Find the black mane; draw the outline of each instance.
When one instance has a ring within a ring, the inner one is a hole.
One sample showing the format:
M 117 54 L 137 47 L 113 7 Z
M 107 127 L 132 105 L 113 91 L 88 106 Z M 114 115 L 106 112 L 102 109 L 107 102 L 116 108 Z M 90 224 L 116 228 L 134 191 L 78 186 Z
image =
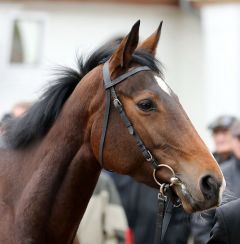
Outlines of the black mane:
M 6 124 L 5 129 L 4 138 L 7 145 L 12 148 L 24 148 L 33 142 L 44 136 L 55 121 L 61 110 L 63 105 L 83 77 L 95 67 L 107 61 L 119 44 L 119 40 L 115 41 L 109 42 L 104 45 L 91 54 L 85 62 L 82 58 L 77 58 L 77 70 L 70 68 L 62 67 L 58 74 L 58 78 L 53 81 L 44 92 L 38 101 L 32 105 L 32 107 L 21 117 L 11 120 Z M 160 63 L 149 54 L 143 51 L 136 51 L 133 56 L 133 61 L 141 65 L 145 65 L 149 67 L 154 71 L 162 75 L 162 71 L 160 68 Z

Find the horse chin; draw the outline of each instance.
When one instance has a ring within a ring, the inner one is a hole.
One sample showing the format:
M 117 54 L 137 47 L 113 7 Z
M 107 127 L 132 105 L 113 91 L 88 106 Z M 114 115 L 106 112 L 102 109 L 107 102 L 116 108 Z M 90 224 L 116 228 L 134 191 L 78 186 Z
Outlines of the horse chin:
M 181 201 L 183 208 L 187 213 L 192 213 L 202 211 L 207 209 L 204 203 L 204 201 L 198 201 L 193 198 L 190 192 L 189 192 L 184 184 L 180 185 L 182 186 L 174 186 L 174 190 Z

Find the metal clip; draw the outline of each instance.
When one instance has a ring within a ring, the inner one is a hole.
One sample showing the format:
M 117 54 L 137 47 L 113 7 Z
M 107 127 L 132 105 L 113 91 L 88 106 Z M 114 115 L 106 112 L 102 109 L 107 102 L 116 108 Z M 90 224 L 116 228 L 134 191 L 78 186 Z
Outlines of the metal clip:
M 169 166 L 165 164 L 159 164 L 153 171 L 153 177 L 156 183 L 160 186 L 162 185 L 158 180 L 156 176 L 156 174 L 157 170 L 158 170 L 163 167 L 164 167 L 170 170 L 173 176 L 170 178 L 174 178 L 173 177 L 175 178 L 175 173 L 174 173 L 173 169 Z M 171 187 L 173 184 L 170 184 Z
M 162 193 L 159 192 L 158 195 L 158 199 L 166 202 L 167 200 L 167 196 L 162 194 Z
M 166 184 L 164 183 L 163 182 L 160 186 L 160 193 L 163 195 L 165 195 L 166 188 Z
M 177 185 L 181 185 L 182 183 L 179 178 L 178 178 L 174 176 L 173 175 L 170 179 L 171 184 L 170 185 L 170 186 Z
M 134 129 L 132 125 L 128 126 L 127 128 L 130 135 L 134 135 Z
M 167 201 L 167 195 L 165 194 L 166 190 L 166 188 L 167 184 L 164 183 L 160 185 L 158 196 L 158 199 L 165 201 Z
M 149 150 L 146 152 L 148 153 L 148 157 L 146 157 L 146 160 L 149 162 L 151 162 L 153 158 L 153 157 Z
M 122 107 L 122 104 L 118 98 L 115 98 L 113 101 L 115 107 Z

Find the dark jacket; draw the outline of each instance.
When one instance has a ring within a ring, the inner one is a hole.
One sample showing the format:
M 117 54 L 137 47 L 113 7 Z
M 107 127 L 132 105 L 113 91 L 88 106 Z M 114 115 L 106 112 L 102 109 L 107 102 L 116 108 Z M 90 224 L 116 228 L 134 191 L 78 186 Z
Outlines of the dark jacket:
M 162 243 L 165 244 L 187 244 L 190 234 L 190 223 L 189 218 L 190 220 L 190 215 L 185 212 L 182 207 L 178 207 L 176 208 L 172 208 L 172 214 L 171 219 L 166 232 Z
M 231 194 L 238 198 L 240 198 L 240 160 L 235 158 L 232 159 L 232 160 L 227 163 L 223 164 L 221 168 L 225 178 L 227 186 L 226 184 L 226 187 L 227 191 L 226 192 L 227 194 Z
M 210 240 L 206 243 L 209 244 L 239 244 L 240 242 L 240 210 L 239 212 L 240 206 L 240 199 L 238 199 L 224 205 L 220 207 L 216 210 L 215 219 L 215 223 L 211 231 L 210 236 Z
M 111 175 L 113 178 L 119 192 L 121 200 L 127 216 L 129 227 L 133 230 L 134 234 L 135 244 L 153 244 L 154 240 L 155 228 L 156 219 L 157 203 L 157 198 L 158 190 L 149 187 L 133 180 L 131 177 L 112 173 Z
M 229 200 L 230 197 L 231 201 L 233 199 L 240 198 L 240 160 L 239 160 L 232 156 L 231 160 L 228 161 L 221 165 L 221 168 L 227 184 L 224 196 L 225 199 Z M 215 223 L 216 219 L 214 219 L 215 213 L 216 210 L 211 210 L 206 213 L 208 214 L 203 215 L 204 218 L 194 215 L 192 218 L 192 225 L 191 229 L 194 239 L 194 244 L 206 244 L 209 239 L 211 229 L 212 229 Z
M 119 175 L 114 173 L 110 174 L 113 178 L 121 197 L 122 203 L 125 210 L 130 228 L 133 230 L 134 234 L 135 244 L 153 244 L 154 240 L 156 227 L 157 208 L 157 198 L 159 190 L 149 187 L 143 184 L 137 182 L 128 176 Z M 183 209 L 177 208 L 172 210 L 174 211 L 166 233 L 163 243 L 166 244 L 183 244 L 187 243 L 189 229 L 188 227 L 189 223 L 186 221 L 185 214 L 183 218 Z

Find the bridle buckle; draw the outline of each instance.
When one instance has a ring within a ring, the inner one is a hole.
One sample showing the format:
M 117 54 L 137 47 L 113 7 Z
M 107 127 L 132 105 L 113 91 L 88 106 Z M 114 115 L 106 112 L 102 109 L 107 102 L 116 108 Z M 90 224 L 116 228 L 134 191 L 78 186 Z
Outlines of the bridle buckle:
M 118 98 L 115 98 L 113 101 L 115 107 L 117 108 L 122 107 L 122 104 Z
M 150 162 L 152 161 L 153 157 L 150 151 L 148 150 L 147 152 L 148 156 L 146 158 L 147 161 Z

